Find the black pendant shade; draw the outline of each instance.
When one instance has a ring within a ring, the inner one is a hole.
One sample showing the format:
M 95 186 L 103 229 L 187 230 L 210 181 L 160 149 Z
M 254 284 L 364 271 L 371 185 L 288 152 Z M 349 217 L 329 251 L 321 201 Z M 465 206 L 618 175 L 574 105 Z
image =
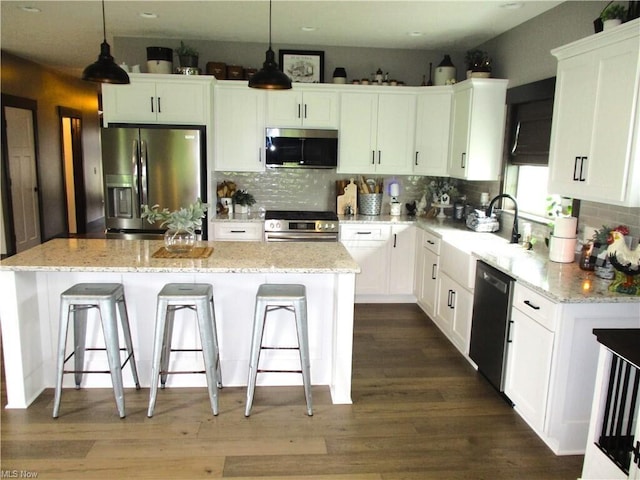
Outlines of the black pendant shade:
M 271 42 L 271 0 L 270 0 L 269 9 L 269 47 L 266 53 L 265 61 L 262 69 L 253 75 L 249 81 L 248 86 L 252 88 L 267 89 L 291 89 L 292 86 L 290 78 L 278 68 L 278 64 L 275 60 L 275 55 L 272 49 Z
M 102 0 L 103 32 L 103 41 L 101 45 L 100 53 L 96 62 L 86 67 L 83 72 L 82 77 L 83 80 L 103 83 L 122 84 L 129 84 L 130 80 L 128 74 L 116 64 L 110 53 L 110 47 L 106 40 L 106 30 L 104 6 L 104 0 Z

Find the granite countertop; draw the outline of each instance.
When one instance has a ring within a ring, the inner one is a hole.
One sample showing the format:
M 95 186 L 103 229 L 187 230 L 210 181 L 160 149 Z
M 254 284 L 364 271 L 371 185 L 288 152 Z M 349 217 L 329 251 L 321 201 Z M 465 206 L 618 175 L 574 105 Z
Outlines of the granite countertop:
M 71 239 L 54 239 L 8 258 L 0 262 L 0 271 L 53 271 L 68 272 L 79 271 L 142 272 L 242 273 L 357 273 L 361 270 L 340 242 L 199 242 L 200 246 L 213 246 L 213 252 L 209 257 L 201 259 L 153 258 L 153 254 L 164 246 L 163 240 Z
M 640 296 L 627 295 L 608 291 L 610 280 L 605 280 L 596 276 L 594 272 L 581 270 L 576 262 L 568 263 L 558 263 L 550 261 L 548 257 L 548 248 L 541 242 L 536 243 L 532 250 L 527 251 L 520 245 L 509 244 L 507 240 L 494 233 L 480 233 L 469 230 L 463 222 L 454 221 L 450 219 L 442 220 L 435 218 L 381 215 L 377 216 L 363 216 L 357 215 L 350 217 L 339 216 L 341 223 L 382 223 L 386 224 L 411 223 L 438 236 L 463 251 L 470 254 L 511 276 L 519 283 L 545 296 L 555 302 L 564 303 L 640 303 Z M 640 304 L 638 313 L 640 319 Z

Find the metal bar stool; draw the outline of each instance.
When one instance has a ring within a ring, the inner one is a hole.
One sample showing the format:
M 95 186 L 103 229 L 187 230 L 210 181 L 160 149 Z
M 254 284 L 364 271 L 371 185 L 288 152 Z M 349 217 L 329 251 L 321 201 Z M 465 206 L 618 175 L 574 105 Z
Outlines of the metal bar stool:
M 255 311 L 250 359 L 245 416 L 249 416 L 251 411 L 256 383 L 257 373 L 274 372 L 302 373 L 308 415 L 313 416 L 310 371 L 310 361 L 308 340 L 306 290 L 304 285 L 292 284 L 261 284 L 256 295 Z M 293 347 L 269 346 L 262 346 L 264 330 L 268 313 L 280 309 L 284 309 L 294 314 L 296 326 L 298 345 Z M 269 349 L 279 350 L 286 349 L 299 351 L 301 370 L 268 370 L 259 368 L 260 351 Z
M 165 388 L 168 374 L 202 373 L 206 374 L 208 389 L 212 411 L 214 415 L 218 415 L 218 393 L 217 389 L 222 387 L 219 351 L 215 319 L 213 296 L 213 287 L 208 284 L 187 284 L 174 283 L 165 285 L 158 295 L 158 299 L 152 362 L 152 370 L 149 406 L 147 415 L 152 418 L 154 411 L 158 387 L 158 378 L 160 377 L 161 388 Z M 171 349 L 175 311 L 189 309 L 195 311 L 198 324 L 202 349 Z M 169 371 L 170 352 L 187 352 L 203 352 L 205 371 Z
M 132 343 L 123 285 L 118 283 L 81 283 L 73 286 L 61 294 L 59 341 L 58 345 L 57 374 L 53 413 L 54 419 L 59 416 L 63 377 L 64 373 L 74 373 L 76 389 L 80 389 L 83 373 L 110 373 L 116 402 L 120 417 L 125 418 L 125 406 L 122 374 L 122 370 L 129 361 L 136 389 L 140 389 Z M 100 317 L 106 348 L 86 348 L 87 312 L 92 309 L 97 309 Z M 84 370 L 84 353 L 84 351 L 106 351 L 110 370 Z M 70 315 L 73 314 L 74 334 L 74 350 L 66 357 L 66 346 Z M 119 313 L 126 348 L 120 348 L 116 314 Z M 65 370 L 65 363 L 74 356 L 74 370 Z M 120 351 L 126 351 L 126 358 L 121 362 Z

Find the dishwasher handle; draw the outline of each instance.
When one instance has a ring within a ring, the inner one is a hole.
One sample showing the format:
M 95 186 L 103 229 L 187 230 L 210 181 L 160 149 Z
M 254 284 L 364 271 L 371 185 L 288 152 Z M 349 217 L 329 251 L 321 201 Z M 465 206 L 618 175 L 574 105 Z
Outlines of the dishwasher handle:
M 507 283 L 485 271 L 482 271 L 482 280 L 486 282 L 498 290 L 503 294 L 507 293 L 509 287 Z

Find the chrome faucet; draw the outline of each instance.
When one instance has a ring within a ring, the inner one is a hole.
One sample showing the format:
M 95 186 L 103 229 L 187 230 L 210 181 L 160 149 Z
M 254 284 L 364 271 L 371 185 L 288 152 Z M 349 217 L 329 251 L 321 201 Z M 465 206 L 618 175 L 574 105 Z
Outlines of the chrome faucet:
M 498 200 L 502 198 L 508 198 L 513 202 L 515 210 L 512 230 L 510 242 L 517 244 L 519 241 L 520 235 L 518 232 L 518 208 L 517 203 L 515 198 L 508 194 L 499 194 L 491 200 L 486 210 L 486 216 L 491 217 L 492 212 L 494 203 Z

